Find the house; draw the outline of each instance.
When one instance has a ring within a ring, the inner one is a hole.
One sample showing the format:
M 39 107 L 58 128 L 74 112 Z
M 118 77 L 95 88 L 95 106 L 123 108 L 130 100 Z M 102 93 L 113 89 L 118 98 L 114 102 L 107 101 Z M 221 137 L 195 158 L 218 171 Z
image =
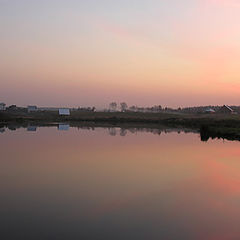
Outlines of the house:
M 211 108 L 207 108 L 205 111 L 205 113 L 211 114 L 216 112 L 215 111 L 215 110 Z
M 70 109 L 66 108 L 60 108 L 59 111 L 59 115 L 65 116 L 69 116 L 70 114 Z
M 6 109 L 6 104 L 4 103 L 0 103 L 0 111 L 5 111 Z
M 226 105 L 225 105 L 219 109 L 219 113 L 226 114 L 235 114 L 235 111 L 230 107 Z
M 54 112 L 58 112 L 59 108 L 51 107 L 42 107 L 38 108 L 38 111 L 48 111 L 51 112 L 49 111 Z
M 28 106 L 28 112 L 34 112 L 38 111 L 38 110 L 37 106 Z

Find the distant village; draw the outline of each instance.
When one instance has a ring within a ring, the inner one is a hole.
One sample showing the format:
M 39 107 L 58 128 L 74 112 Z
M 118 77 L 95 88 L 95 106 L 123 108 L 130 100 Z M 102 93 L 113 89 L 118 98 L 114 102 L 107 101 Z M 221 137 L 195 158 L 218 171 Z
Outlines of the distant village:
M 24 112 L 25 113 L 44 112 L 58 112 L 59 115 L 66 115 L 66 116 L 71 114 L 71 111 L 75 111 L 90 112 L 94 112 L 95 110 L 94 106 L 93 108 L 88 107 L 86 108 L 64 108 L 46 107 L 38 107 L 34 105 L 30 105 L 26 107 L 20 107 L 16 105 L 14 105 L 6 106 L 6 104 L 2 102 L 1 104 L 0 102 L 0 111 L 3 111 L 13 113 L 13 112 L 18 113 Z
M 13 112 L 17 113 L 18 112 L 30 113 L 37 112 L 58 112 L 59 115 L 64 115 L 66 116 L 71 115 L 71 111 L 88 112 L 131 112 L 154 113 L 175 113 L 198 114 L 240 114 L 240 106 L 230 106 L 226 105 L 220 106 L 205 106 L 193 107 L 177 108 L 177 109 L 166 107 L 162 107 L 161 105 L 150 107 L 144 107 L 132 106 L 128 107 L 128 105 L 124 102 L 118 104 L 115 102 L 110 103 L 108 108 L 100 110 L 98 110 L 94 107 L 89 107 L 67 108 L 43 107 L 38 107 L 34 105 L 30 105 L 26 107 L 20 107 L 16 105 L 12 105 L 8 106 L 2 102 L 0 104 L 0 111 Z

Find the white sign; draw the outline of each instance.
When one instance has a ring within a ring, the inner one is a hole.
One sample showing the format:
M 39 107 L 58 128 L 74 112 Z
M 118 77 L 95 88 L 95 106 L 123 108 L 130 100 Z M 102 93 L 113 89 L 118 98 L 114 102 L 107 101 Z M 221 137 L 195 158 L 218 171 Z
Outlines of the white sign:
M 70 110 L 66 108 L 63 108 L 59 109 L 59 115 L 70 115 Z

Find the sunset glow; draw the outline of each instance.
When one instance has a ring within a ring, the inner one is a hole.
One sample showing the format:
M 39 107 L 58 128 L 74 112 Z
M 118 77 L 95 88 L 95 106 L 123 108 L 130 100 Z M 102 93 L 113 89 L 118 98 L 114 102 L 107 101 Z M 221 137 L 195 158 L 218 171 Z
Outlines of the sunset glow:
M 157 104 L 172 107 L 215 104 L 213 105 L 232 104 L 239 105 L 240 83 L 239 61 L 240 57 L 240 0 L 170 0 L 166 1 L 152 0 L 141 0 L 123 1 L 107 0 L 100 1 L 94 0 L 85 1 L 67 0 L 44 0 L 40 1 L 32 0 L 0 0 L 0 78 L 1 86 L 0 91 L 1 101 L 11 104 L 25 105 L 34 104 L 41 106 L 94 106 L 102 108 L 108 105 L 110 101 L 125 101 L 130 105 L 139 105 L 148 106 Z

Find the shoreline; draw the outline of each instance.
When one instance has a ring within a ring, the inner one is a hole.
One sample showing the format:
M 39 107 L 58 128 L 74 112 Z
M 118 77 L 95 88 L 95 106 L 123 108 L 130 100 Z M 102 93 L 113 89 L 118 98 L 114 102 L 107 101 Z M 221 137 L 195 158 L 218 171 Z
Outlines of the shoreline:
M 134 128 L 145 128 L 158 129 L 171 128 L 188 129 L 200 133 L 202 141 L 206 141 L 210 138 L 214 139 L 219 138 L 230 140 L 236 140 L 240 141 L 240 115 L 214 114 L 187 114 L 165 113 L 147 113 L 125 112 L 72 112 L 70 116 L 60 116 L 55 112 L 48 112 L 43 112 L 22 113 L 12 112 L 13 113 L 5 112 L 1 112 L 0 117 L 0 126 L 14 125 L 21 125 L 26 126 L 30 125 L 51 126 L 61 123 L 66 123 L 73 127 L 85 126 L 88 127 L 111 127 Z

